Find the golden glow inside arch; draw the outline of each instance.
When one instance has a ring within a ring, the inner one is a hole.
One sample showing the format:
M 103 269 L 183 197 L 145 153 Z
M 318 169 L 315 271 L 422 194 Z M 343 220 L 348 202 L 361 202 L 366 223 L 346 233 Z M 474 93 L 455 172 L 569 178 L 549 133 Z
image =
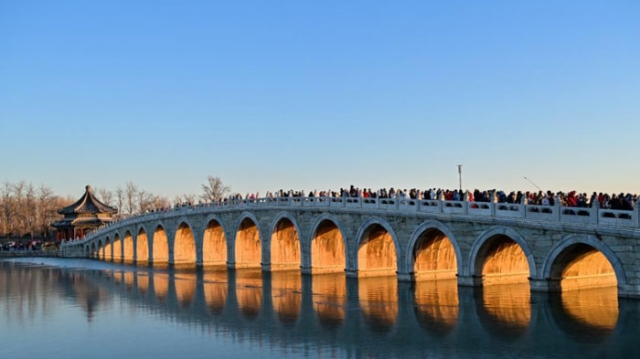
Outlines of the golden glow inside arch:
M 457 274 L 457 260 L 455 251 L 452 242 L 444 233 L 437 229 L 428 229 L 419 236 L 413 251 L 414 261 L 414 271 L 416 280 L 427 279 L 446 279 L 455 278 Z
M 132 234 L 128 231 L 125 234 L 123 241 L 123 262 L 131 263 L 134 259 L 134 246 Z
M 336 224 L 329 220 L 324 220 L 318 226 L 312 239 L 311 248 L 311 261 L 312 273 L 316 274 L 321 273 L 331 273 L 344 272 L 346 268 L 346 254 L 343 236 Z
M 528 283 L 529 272 L 529 265 L 526 257 L 522 249 L 519 244 L 507 236 L 503 235 L 496 235 L 485 242 L 476 259 L 481 265 L 481 271 L 484 285 L 515 283 Z
M 168 263 L 169 258 L 168 247 L 168 243 L 166 231 L 159 225 L 155 230 L 153 236 L 153 254 L 152 259 L 154 264 L 164 264 Z
M 208 224 L 206 229 L 205 229 L 203 241 L 203 266 L 226 265 L 227 261 L 227 244 L 225 235 L 222 226 L 215 220 L 211 220 Z
M 112 245 L 109 238 L 107 237 L 106 241 L 105 239 L 104 252 L 104 258 L 102 258 L 106 261 L 112 261 L 113 259 L 113 250 Z
M 300 242 L 298 233 L 293 223 L 288 218 L 282 218 L 277 223 L 273 231 L 271 238 L 270 255 L 271 253 L 271 271 L 278 270 L 299 269 L 301 264 L 300 249 Z
M 578 243 L 564 249 L 560 255 L 554 260 L 551 273 L 551 279 L 560 280 L 560 287 L 562 291 L 587 288 L 614 287 L 618 285 L 616 276 L 612 265 L 602 252 L 586 244 Z
M 144 264 L 148 262 L 149 258 L 149 246 L 146 232 L 141 228 L 138 233 L 136 240 L 136 262 L 139 264 Z
M 175 235 L 174 248 L 174 264 L 196 264 L 196 248 L 195 241 L 193 233 L 191 229 L 187 224 L 183 222 L 178 228 Z
M 122 242 L 117 234 L 114 238 L 113 247 L 113 254 L 112 258 L 113 262 L 118 262 L 122 261 Z
M 240 268 L 261 267 L 261 243 L 259 231 L 257 225 L 249 218 L 245 218 L 241 223 L 236 234 L 235 253 L 235 261 L 236 268 Z
M 378 224 L 371 224 L 364 232 L 359 244 L 358 253 L 358 276 L 363 277 L 372 276 L 395 275 L 397 270 L 397 262 L 395 246 L 392 238 L 389 232 L 385 228 Z

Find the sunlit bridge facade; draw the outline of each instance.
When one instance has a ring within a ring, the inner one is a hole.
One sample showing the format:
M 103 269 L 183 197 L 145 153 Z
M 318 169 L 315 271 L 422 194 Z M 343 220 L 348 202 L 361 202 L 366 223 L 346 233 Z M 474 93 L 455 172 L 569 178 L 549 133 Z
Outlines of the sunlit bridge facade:
M 68 256 L 81 256 L 109 262 L 151 266 L 215 267 L 237 269 L 247 268 L 268 272 L 293 271 L 303 274 L 340 274 L 346 277 L 361 278 L 392 276 L 401 282 L 452 280 L 460 286 L 490 287 L 513 284 L 532 291 L 568 291 L 592 288 L 615 288 L 619 296 L 640 296 L 640 260 L 636 246 L 640 231 L 612 226 L 562 223 L 533 220 L 465 215 L 423 213 L 343 207 L 294 206 L 293 202 L 279 203 L 271 205 L 242 205 L 226 207 L 196 207 L 135 217 L 104 228 L 81 241 L 64 243 L 63 253 Z

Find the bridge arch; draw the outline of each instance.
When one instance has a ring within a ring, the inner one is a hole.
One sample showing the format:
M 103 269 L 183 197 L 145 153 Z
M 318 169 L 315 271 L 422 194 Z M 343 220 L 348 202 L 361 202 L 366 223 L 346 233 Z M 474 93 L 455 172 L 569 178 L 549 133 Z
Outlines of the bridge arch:
M 354 266 L 351 268 L 356 272 L 358 276 L 379 276 L 396 274 L 400 268 L 400 256 L 399 243 L 395 233 L 389 223 L 381 218 L 373 217 L 368 219 L 362 224 L 357 232 L 353 260 Z
M 103 260 L 106 261 L 112 261 L 113 259 L 113 249 L 110 238 L 109 236 L 106 236 L 105 241 L 104 255 Z
M 187 220 L 189 219 L 183 217 L 178 221 L 178 225 L 176 228 L 173 243 L 173 264 L 195 264 L 197 255 L 195 239 L 192 224 Z
M 270 238 L 268 240 L 271 270 L 276 270 L 299 269 L 301 266 L 301 251 L 300 228 L 295 218 L 289 212 L 280 212 L 274 219 L 271 224 Z
M 543 265 L 542 278 L 553 281 L 560 281 L 560 289 L 586 288 L 612 286 L 623 287 L 628 284 L 623 266 L 618 256 L 604 243 L 593 236 L 582 234 L 569 234 L 556 244 L 549 253 Z M 573 277 L 573 283 L 563 281 Z
M 149 242 L 147 234 L 148 232 L 144 225 L 140 224 L 138 227 L 135 243 L 136 251 L 135 259 L 136 263 L 142 264 L 144 263 L 148 263 L 150 251 L 149 250 Z
M 133 236 L 130 230 L 126 229 L 124 237 L 122 242 L 123 250 L 123 254 L 122 261 L 125 262 L 129 263 L 133 262 L 134 258 L 134 243 Z
M 115 262 L 121 262 L 122 260 L 122 243 L 121 239 L 120 234 L 116 231 L 114 235 L 113 243 L 112 244 L 113 250 L 112 261 Z
M 203 266 L 218 265 L 226 265 L 228 257 L 228 245 L 222 220 L 216 215 L 211 215 L 206 218 L 204 231 L 202 248 L 203 260 Z
M 311 228 L 309 245 L 308 250 L 303 252 L 309 253 L 309 256 L 303 256 L 303 267 L 307 268 L 311 268 L 312 273 L 320 273 L 343 272 L 347 269 L 347 258 L 349 258 L 349 254 L 345 233 L 340 222 L 332 214 L 324 213 L 315 219 L 315 221 Z
M 536 267 L 533 252 L 525 240 L 519 233 L 512 229 L 507 227 L 494 227 L 482 233 L 474 243 L 470 252 L 469 265 L 470 276 L 482 278 L 483 284 L 502 283 L 520 283 L 527 282 L 529 278 L 536 278 Z
M 255 215 L 249 212 L 243 212 L 239 217 L 235 227 L 235 239 L 233 243 L 235 268 L 244 268 L 251 267 L 253 268 L 260 267 L 262 263 L 262 239 L 261 239 L 259 223 Z
M 103 260 L 104 258 L 104 249 L 102 239 L 99 239 L 97 242 L 97 254 L 96 258 L 100 260 Z
M 168 263 L 169 259 L 169 245 L 167 236 L 167 232 L 165 228 L 163 223 L 159 222 L 155 224 L 154 229 L 152 240 L 150 243 L 150 251 L 152 254 L 152 260 L 153 264 L 164 264 Z
M 405 273 L 414 273 L 416 278 L 455 278 L 456 274 L 462 273 L 462 260 L 461 250 L 458 242 L 454 235 L 448 227 L 440 221 L 434 220 L 428 220 L 420 224 L 414 231 L 410 238 L 409 244 L 406 250 L 406 264 Z

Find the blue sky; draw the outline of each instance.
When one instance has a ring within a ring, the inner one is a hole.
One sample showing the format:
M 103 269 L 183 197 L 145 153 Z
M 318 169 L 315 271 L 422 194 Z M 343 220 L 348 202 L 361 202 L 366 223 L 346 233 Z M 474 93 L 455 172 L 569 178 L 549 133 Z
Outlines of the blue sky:
M 458 187 L 457 164 L 463 164 L 462 182 L 465 188 L 535 189 L 525 176 L 547 190 L 640 192 L 640 1 L 450 1 L 446 2 L 320 1 L 262 1 L 100 2 L 74 1 L 41 2 L 0 0 L 0 181 L 26 181 L 50 186 L 61 195 L 79 196 L 86 184 L 113 189 L 131 180 L 145 190 L 171 198 L 182 193 L 198 193 L 208 174 L 220 177 L 237 192 L 348 187 Z

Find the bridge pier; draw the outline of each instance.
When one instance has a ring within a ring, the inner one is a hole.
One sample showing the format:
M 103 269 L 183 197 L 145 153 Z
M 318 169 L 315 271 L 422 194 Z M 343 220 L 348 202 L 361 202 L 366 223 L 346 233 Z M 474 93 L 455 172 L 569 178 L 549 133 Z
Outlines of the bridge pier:
M 415 274 L 414 272 L 404 273 L 398 272 L 396 273 L 397 277 L 397 280 L 400 282 L 414 282 L 415 280 Z
M 560 286 L 560 280 L 554 279 L 537 279 L 529 278 L 530 287 L 532 292 L 555 292 L 560 291 L 561 287 Z
M 459 286 L 470 287 L 481 287 L 482 285 L 482 276 L 478 276 L 472 275 L 473 276 L 458 275 L 457 278 L 457 282 Z

